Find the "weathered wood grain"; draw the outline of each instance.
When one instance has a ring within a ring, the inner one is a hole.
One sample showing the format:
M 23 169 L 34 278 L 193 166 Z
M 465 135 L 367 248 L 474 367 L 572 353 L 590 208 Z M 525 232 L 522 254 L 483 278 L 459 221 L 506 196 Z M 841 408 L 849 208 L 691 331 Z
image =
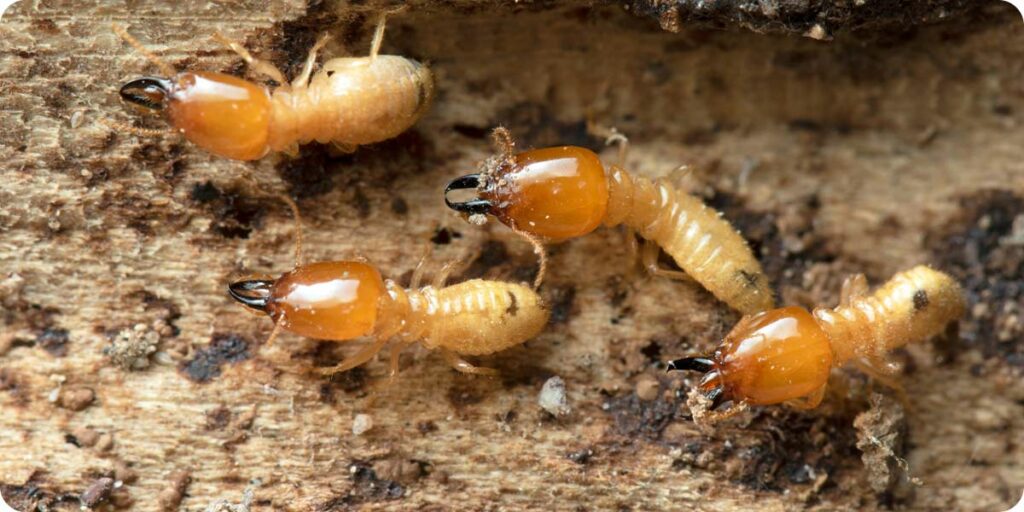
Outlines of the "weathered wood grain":
M 834 42 L 686 29 L 672 35 L 611 5 L 549 2 L 497 7 L 491 2 L 419 2 L 390 22 L 383 49 L 429 61 L 438 75 L 438 103 L 413 132 L 343 157 L 309 146 L 300 159 L 234 163 L 210 157 L 176 137 L 145 139 L 116 134 L 98 122 L 105 118 L 145 124 L 120 104 L 116 92 L 121 81 L 154 70 L 108 29 L 120 22 L 174 66 L 244 72 L 237 58 L 208 39 L 217 29 L 293 71 L 320 30 L 339 35 L 325 53 L 366 52 L 378 2 L 49 2 L 17 3 L 0 25 L 0 493 L 18 506 L 79 495 L 105 475 L 128 482 L 111 497 L 146 511 L 181 499 L 182 510 L 202 510 L 221 499 L 239 503 L 248 488 L 256 510 L 432 509 L 441 510 L 586 509 L 876 509 L 894 501 L 914 510 L 1003 510 L 1016 500 L 1024 484 L 1024 411 L 1021 250 L 1012 220 L 1024 214 L 1024 88 L 1024 24 L 1000 1 L 909 33 L 884 32 L 838 37 Z M 224 290 L 231 278 L 250 272 L 280 273 L 290 267 L 293 221 L 271 192 L 292 192 L 303 209 L 308 260 L 366 256 L 391 278 L 406 278 L 432 236 L 436 269 L 449 259 L 479 258 L 466 274 L 521 279 L 535 268 L 529 248 L 502 227 L 472 228 L 444 209 L 439 190 L 489 152 L 486 130 L 502 122 L 527 146 L 562 143 L 601 145 L 585 131 L 588 118 L 618 128 L 632 137 L 629 168 L 656 177 L 688 162 L 696 169 L 684 185 L 723 209 L 754 243 L 788 304 L 834 303 L 842 277 L 861 270 L 876 282 L 920 262 L 939 263 L 969 281 L 973 311 L 955 342 L 920 344 L 898 355 L 912 406 L 906 414 L 905 457 L 922 486 L 875 495 L 861 460 L 853 419 L 868 408 L 866 381 L 853 371 L 837 372 L 825 406 L 805 414 L 769 407 L 708 434 L 694 427 L 682 403 L 687 381 L 663 373 L 660 360 L 713 347 L 737 317 L 695 286 L 631 274 L 621 232 L 605 231 L 552 248 L 551 273 L 544 292 L 556 307 L 551 329 L 525 346 L 482 360 L 505 374 L 497 381 L 456 375 L 437 356 L 410 349 L 396 384 L 384 387 L 384 361 L 327 381 L 305 373 L 314 364 L 329 364 L 351 349 L 285 335 L 272 347 L 261 346 L 271 327 L 231 302 Z M 159 343 L 148 367 L 132 372 L 103 354 L 116 337 L 120 343 Z M 555 374 L 566 380 L 573 414 L 554 419 L 535 402 L 544 381 Z M 372 417 L 373 428 L 359 437 L 351 434 L 356 414 Z M 638 382 L 649 393 L 651 378 L 660 384 L 655 401 L 637 397 Z M 435 236 L 440 225 L 457 234 Z

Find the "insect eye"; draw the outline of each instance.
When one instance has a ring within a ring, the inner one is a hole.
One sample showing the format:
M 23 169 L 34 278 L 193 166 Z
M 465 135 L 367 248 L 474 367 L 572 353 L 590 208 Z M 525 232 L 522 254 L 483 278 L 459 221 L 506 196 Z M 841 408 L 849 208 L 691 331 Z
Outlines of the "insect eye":
M 144 77 L 129 82 L 123 85 L 120 90 L 120 94 L 123 100 L 138 106 L 151 110 L 163 110 L 166 99 L 172 85 L 170 81 L 166 79 L 157 77 Z

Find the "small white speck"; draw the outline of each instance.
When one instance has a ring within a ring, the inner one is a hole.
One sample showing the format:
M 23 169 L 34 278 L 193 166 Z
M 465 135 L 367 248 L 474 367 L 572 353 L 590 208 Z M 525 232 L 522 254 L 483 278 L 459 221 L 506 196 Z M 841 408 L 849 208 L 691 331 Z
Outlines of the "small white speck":
M 555 416 L 567 416 L 571 411 L 566 394 L 566 389 L 564 380 L 561 377 L 555 376 L 548 379 L 544 384 L 538 398 L 538 404 L 545 410 Z
M 353 435 L 360 436 L 373 428 L 373 422 L 372 417 L 366 414 L 358 414 L 353 418 L 352 429 Z

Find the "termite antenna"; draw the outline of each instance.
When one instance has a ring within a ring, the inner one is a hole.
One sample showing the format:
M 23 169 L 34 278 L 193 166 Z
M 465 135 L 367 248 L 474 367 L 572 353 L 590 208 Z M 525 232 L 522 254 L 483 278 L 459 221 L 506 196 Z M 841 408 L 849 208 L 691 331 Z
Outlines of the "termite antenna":
M 534 290 L 539 289 L 545 277 L 547 268 L 547 253 L 540 239 L 533 235 L 527 232 L 513 229 L 514 233 L 520 236 L 529 242 L 533 246 L 534 252 L 539 257 L 539 267 L 533 283 Z
M 492 139 L 493 143 L 502 156 L 506 158 L 510 158 L 514 152 L 515 144 L 510 132 L 505 126 L 497 126 L 492 132 Z
M 696 371 L 706 373 L 713 370 L 715 366 L 714 361 L 708 358 L 702 357 L 689 357 L 670 361 L 667 365 L 667 371 L 685 371 L 683 370 Z
M 274 327 L 264 344 L 264 346 L 269 346 L 275 341 L 283 327 L 284 321 L 283 315 L 279 320 L 275 322 Z
M 98 122 L 103 125 L 115 131 L 124 132 L 140 136 L 149 137 L 163 136 L 175 133 L 173 129 L 149 129 L 136 127 L 128 124 L 110 120 L 108 119 L 99 119 Z
M 269 302 L 271 287 L 275 281 L 268 279 L 247 279 L 234 282 L 229 285 L 228 290 L 231 297 L 240 303 L 248 307 L 258 311 L 265 312 Z
M 113 31 L 121 38 L 132 46 L 152 63 L 158 67 L 162 73 L 168 77 L 175 75 L 176 71 L 169 65 L 160 59 L 154 54 L 140 43 L 137 39 L 132 36 L 122 27 L 116 24 L 112 24 Z
M 292 212 L 295 225 L 294 231 L 295 243 L 295 260 L 294 267 L 297 268 L 302 264 L 302 244 L 303 240 L 302 229 L 302 220 L 299 208 L 293 199 L 286 194 L 280 194 L 279 198 L 286 203 Z
M 469 174 L 452 180 L 446 187 L 444 193 L 445 204 L 451 209 L 463 213 L 472 215 L 479 214 L 489 214 L 493 206 L 488 200 L 479 198 L 462 202 L 452 202 L 448 197 L 450 192 L 454 190 L 479 189 L 481 175 L 477 173 L 475 174 Z

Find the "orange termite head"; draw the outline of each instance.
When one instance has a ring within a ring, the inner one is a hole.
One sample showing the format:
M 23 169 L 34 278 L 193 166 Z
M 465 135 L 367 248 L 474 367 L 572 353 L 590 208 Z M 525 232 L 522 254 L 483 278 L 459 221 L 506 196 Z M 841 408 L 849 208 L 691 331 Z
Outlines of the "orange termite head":
M 265 313 L 287 330 L 306 337 L 327 340 L 348 340 L 371 334 L 376 324 L 379 301 L 386 290 L 380 273 L 373 267 L 363 262 L 317 262 L 298 267 L 275 280 L 265 279 L 243 279 L 230 284 L 228 290 L 232 298 L 248 307 Z
M 561 240 L 586 234 L 598 227 L 604 219 L 608 204 L 608 188 L 604 167 L 596 154 L 588 149 L 574 146 L 559 146 L 514 154 L 510 152 L 488 159 L 484 165 L 484 172 L 460 177 L 449 183 L 445 191 L 445 201 L 449 208 L 468 214 L 490 214 L 513 229 L 551 240 Z M 449 191 L 472 188 L 478 190 L 479 198 L 464 202 L 453 202 L 448 199 Z
M 233 76 L 211 72 L 184 72 L 170 78 L 158 77 L 144 77 L 127 82 L 119 91 L 124 101 L 150 112 L 166 112 L 172 125 L 190 141 L 212 153 L 237 160 L 251 160 L 260 158 L 268 152 L 269 127 L 271 115 L 271 100 L 266 88 Z
M 668 365 L 668 370 L 692 370 L 706 373 L 700 384 L 700 388 L 712 402 L 714 408 L 729 400 L 755 405 L 774 404 L 806 397 L 822 389 L 826 384 L 833 360 L 833 352 L 828 338 L 808 311 L 798 307 L 787 307 L 764 312 L 743 318 L 726 337 L 724 342 L 715 352 L 713 357 L 692 357 L 671 361 Z

